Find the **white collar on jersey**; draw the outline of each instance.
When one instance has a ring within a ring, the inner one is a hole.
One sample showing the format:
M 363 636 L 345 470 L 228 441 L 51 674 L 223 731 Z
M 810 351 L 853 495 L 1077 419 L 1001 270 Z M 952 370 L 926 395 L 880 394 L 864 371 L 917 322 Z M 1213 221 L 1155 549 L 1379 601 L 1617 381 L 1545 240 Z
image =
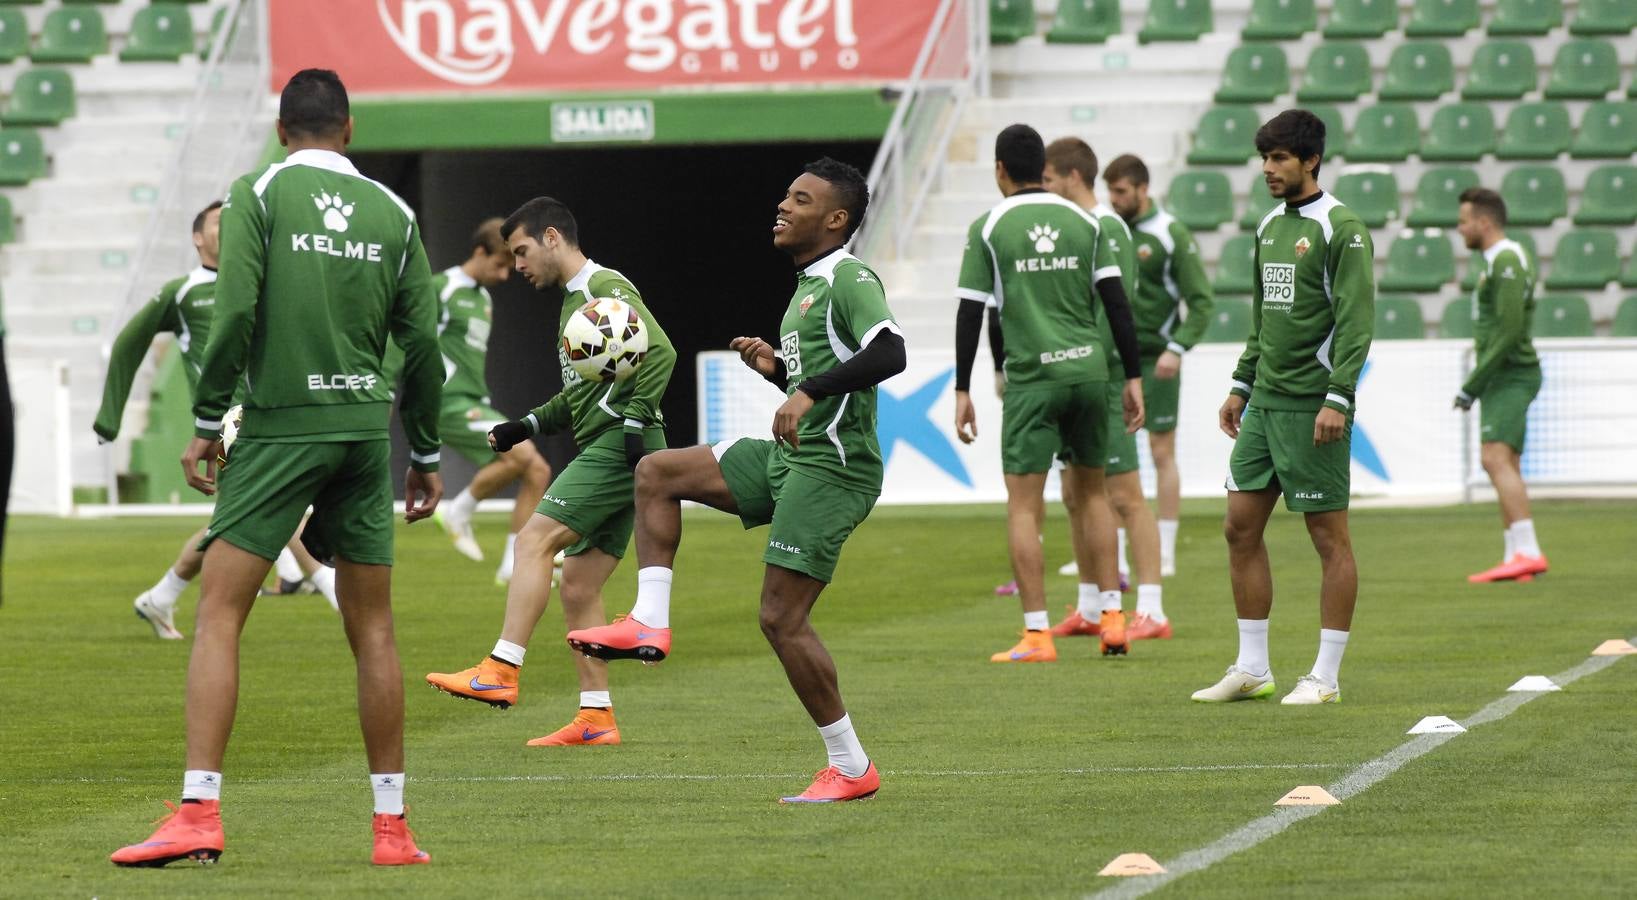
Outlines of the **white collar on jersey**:
M 854 258 L 848 251 L 846 246 L 841 246 L 811 263 L 799 273 L 800 277 L 818 277 L 833 284 L 835 268 L 843 261 Z
M 1492 265 L 1496 257 L 1505 250 L 1514 250 L 1521 260 L 1527 258 L 1520 244 L 1510 239 L 1503 239 L 1481 252 L 1487 265 Z
M 324 169 L 343 174 L 362 177 L 352 162 L 346 157 L 333 151 L 320 149 L 305 149 L 289 154 L 284 163 L 294 165 L 304 165 Z
M 466 288 L 473 288 L 478 287 L 477 281 L 466 273 L 459 265 L 450 268 L 443 273 L 447 276 L 450 285 Z
M 604 269 L 588 258 L 583 266 L 564 286 L 565 292 L 570 293 L 585 290 L 594 274 Z

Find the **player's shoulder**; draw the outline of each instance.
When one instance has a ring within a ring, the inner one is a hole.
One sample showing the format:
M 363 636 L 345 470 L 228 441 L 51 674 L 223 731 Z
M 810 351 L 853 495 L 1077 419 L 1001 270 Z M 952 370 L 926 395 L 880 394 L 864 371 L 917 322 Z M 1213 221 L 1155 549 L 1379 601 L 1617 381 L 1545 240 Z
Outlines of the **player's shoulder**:
M 163 284 L 155 295 L 155 299 L 164 302 L 173 302 L 177 300 L 180 293 L 190 279 L 190 275 L 182 275 L 168 281 Z
M 1530 270 L 1528 257 L 1520 245 L 1513 241 L 1509 240 L 1502 242 L 1490 265 L 1490 270 L 1502 278 L 1512 278 L 1527 275 Z
M 616 292 L 629 293 L 641 298 L 640 292 L 629 278 L 617 270 L 600 266 L 590 276 L 586 284 L 586 290 L 590 295 L 598 297 L 614 297 L 618 299 Z
M 831 283 L 832 288 L 844 293 L 852 293 L 862 291 L 874 294 L 884 294 L 884 285 L 879 276 L 870 266 L 861 259 L 845 251 L 834 267 Z

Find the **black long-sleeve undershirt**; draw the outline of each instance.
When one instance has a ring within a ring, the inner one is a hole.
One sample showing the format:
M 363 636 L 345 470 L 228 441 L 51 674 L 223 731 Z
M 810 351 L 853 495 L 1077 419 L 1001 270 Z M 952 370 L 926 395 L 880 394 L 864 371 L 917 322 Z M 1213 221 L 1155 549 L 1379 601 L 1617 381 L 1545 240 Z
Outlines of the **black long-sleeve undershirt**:
M 796 388 L 816 400 L 842 395 L 871 388 L 904 371 L 907 366 L 907 353 L 903 338 L 895 332 L 883 329 L 849 360 L 820 374 L 804 379 Z
M 955 391 L 970 391 L 971 376 L 978 349 L 984 317 L 985 304 L 980 301 L 962 298 L 959 302 L 956 319 L 955 340 L 956 358 Z M 993 322 L 990 337 L 992 349 L 1000 340 L 1000 330 Z M 1004 354 L 1003 345 L 1000 352 Z
M 1120 278 L 1108 277 L 1096 282 L 1096 291 L 1108 316 L 1116 348 L 1119 352 L 1127 380 L 1141 378 L 1141 362 L 1133 315 Z

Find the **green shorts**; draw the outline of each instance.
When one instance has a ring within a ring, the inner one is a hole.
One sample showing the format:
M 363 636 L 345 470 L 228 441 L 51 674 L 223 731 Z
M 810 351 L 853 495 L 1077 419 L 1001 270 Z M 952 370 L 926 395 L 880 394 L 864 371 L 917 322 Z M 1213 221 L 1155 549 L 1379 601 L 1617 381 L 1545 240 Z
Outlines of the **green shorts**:
M 229 463 L 218 474 L 218 495 L 212 520 L 199 547 L 202 551 L 216 538 L 269 560 L 275 559 L 297 530 L 309 505 L 314 511 L 302 538 L 320 560 L 335 556 L 360 564 L 393 565 L 394 499 L 390 468 L 390 440 L 322 443 L 274 443 L 244 437 L 233 444 Z
M 763 562 L 806 575 L 825 584 L 831 582 L 843 543 L 872 510 L 878 496 L 831 484 L 789 467 L 771 440 L 741 439 L 719 443 L 712 448 L 746 529 L 772 524 Z
M 1106 394 L 1107 414 L 1107 431 L 1105 461 L 1105 477 L 1137 471 L 1140 467 L 1136 433 L 1127 433 L 1124 417 L 1123 400 L 1123 382 L 1112 381 L 1107 384 Z
M 1528 408 L 1539 392 L 1542 382 L 1541 372 L 1538 368 L 1507 373 L 1494 380 L 1478 399 L 1480 406 L 1480 441 L 1485 442 L 1503 442 L 1521 455 L 1525 444 Z
M 480 467 L 495 461 L 498 457 L 488 443 L 488 431 L 509 419 L 478 398 L 462 397 L 446 397 L 440 414 L 439 429 L 443 445 L 470 460 Z
M 1004 399 L 1001 443 L 1004 474 L 1036 474 L 1050 471 L 1054 455 L 1068 463 L 1101 469 L 1105 462 L 1108 434 L 1106 382 L 1086 382 L 1075 384 L 1009 388 Z
M 537 507 L 537 513 L 561 523 L 580 535 L 580 540 L 564 551 L 566 556 L 575 556 L 594 548 L 618 559 L 624 556 L 634 528 L 634 473 L 626 461 L 623 429 L 613 428 L 593 440 L 554 479 Z M 650 451 L 666 448 L 663 428 L 651 427 L 644 432 L 644 444 Z
M 1314 446 L 1313 437 L 1317 411 L 1262 410 L 1252 407 L 1245 411 L 1229 462 L 1229 476 L 1225 487 L 1230 491 L 1261 491 L 1271 486 L 1283 492 L 1287 509 L 1298 512 L 1325 512 L 1348 508 L 1350 496 L 1350 446 L 1352 422 L 1350 417 L 1341 439 L 1321 446 Z
M 1154 373 L 1157 357 L 1144 357 L 1141 363 L 1145 420 L 1144 427 L 1151 433 L 1172 432 L 1177 428 L 1181 377 L 1180 373 L 1174 378 L 1159 379 Z

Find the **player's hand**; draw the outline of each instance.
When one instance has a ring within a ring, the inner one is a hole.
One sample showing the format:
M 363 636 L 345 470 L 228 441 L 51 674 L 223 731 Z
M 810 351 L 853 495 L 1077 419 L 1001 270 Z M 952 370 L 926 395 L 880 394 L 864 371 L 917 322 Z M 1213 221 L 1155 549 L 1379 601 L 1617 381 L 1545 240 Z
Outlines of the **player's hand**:
M 975 411 L 969 392 L 963 391 L 955 391 L 955 426 L 958 438 L 965 444 L 972 444 L 977 437 L 978 431 Z
M 997 398 L 1004 400 L 1007 385 L 1007 381 L 1004 369 L 996 369 L 994 375 L 994 385 Z
M 1154 371 L 1155 377 L 1161 379 L 1173 379 L 1179 376 L 1182 357 L 1174 351 L 1166 350 L 1157 359 Z
M 443 495 L 443 488 L 440 474 L 433 472 L 422 472 L 411 467 L 406 475 L 405 504 L 405 522 L 411 524 L 431 516 L 436 509 Z
M 1229 438 L 1237 438 L 1240 430 L 1240 425 L 1247 401 L 1239 395 L 1230 393 L 1219 411 L 1219 427 Z
M 187 483 L 196 490 L 208 496 L 215 495 L 216 478 L 221 447 L 220 440 L 195 437 L 190 442 L 181 458 L 181 463 Z M 205 465 L 204 475 L 199 474 L 199 466 L 202 461 Z
M 739 353 L 743 362 L 765 378 L 771 378 L 776 370 L 776 358 L 772 347 L 762 338 L 741 336 L 732 340 L 729 345 L 730 349 Z
M 494 427 L 489 433 L 488 438 L 490 446 L 498 453 L 505 453 L 530 437 L 528 426 L 520 421 L 508 421 Z
M 798 388 L 786 400 L 775 413 L 772 429 L 775 441 L 787 445 L 792 449 L 799 447 L 798 432 L 800 420 L 814 405 L 813 398 Z
M 1145 413 L 1141 378 L 1135 378 L 1126 380 L 1122 393 L 1123 416 L 1127 434 L 1133 434 L 1142 427 L 1145 422 Z
M 1346 415 L 1335 409 L 1327 406 L 1320 409 L 1315 422 L 1314 437 L 1314 445 L 1318 446 L 1339 440 L 1343 436 L 1346 426 Z
M 1453 408 L 1458 409 L 1464 412 L 1470 410 L 1475 398 L 1471 396 L 1464 391 L 1460 391 L 1456 396 L 1453 403 Z

